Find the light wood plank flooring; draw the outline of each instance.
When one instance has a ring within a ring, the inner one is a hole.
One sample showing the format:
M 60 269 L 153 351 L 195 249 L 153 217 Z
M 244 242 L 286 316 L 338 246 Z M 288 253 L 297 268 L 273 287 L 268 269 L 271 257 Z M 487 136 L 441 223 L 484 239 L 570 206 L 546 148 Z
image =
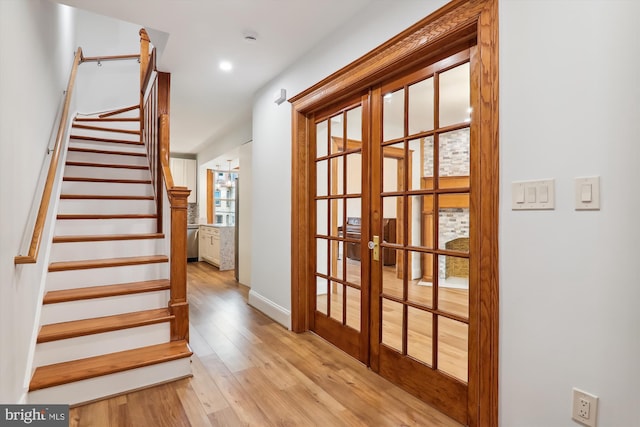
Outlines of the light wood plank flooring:
M 248 289 L 235 283 L 232 272 L 221 272 L 205 263 L 189 263 L 188 268 L 188 287 L 191 312 L 191 344 L 195 354 L 192 358 L 193 378 L 182 380 L 75 408 L 70 411 L 71 426 L 122 427 L 239 426 L 459 426 L 459 424 L 370 371 L 362 364 L 311 333 L 297 334 L 291 332 L 246 304 Z

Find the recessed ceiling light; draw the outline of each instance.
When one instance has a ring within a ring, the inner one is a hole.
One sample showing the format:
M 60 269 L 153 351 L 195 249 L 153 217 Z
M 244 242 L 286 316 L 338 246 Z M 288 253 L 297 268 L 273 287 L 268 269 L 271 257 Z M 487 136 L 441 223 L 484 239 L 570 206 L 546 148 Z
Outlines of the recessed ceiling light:
M 228 72 L 232 70 L 233 68 L 231 62 L 227 61 L 221 61 L 219 64 L 219 68 L 223 71 Z

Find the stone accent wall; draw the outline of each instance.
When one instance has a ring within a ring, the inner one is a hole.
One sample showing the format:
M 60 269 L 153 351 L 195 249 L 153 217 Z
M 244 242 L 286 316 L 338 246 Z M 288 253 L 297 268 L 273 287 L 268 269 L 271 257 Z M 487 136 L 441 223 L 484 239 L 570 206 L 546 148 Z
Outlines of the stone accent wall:
M 469 238 L 469 208 L 447 208 L 445 209 L 440 209 L 439 220 L 439 236 L 440 248 L 449 249 L 447 243 L 458 239 L 462 237 Z M 438 259 L 439 271 L 439 277 L 441 280 L 447 277 L 446 257 L 442 256 Z M 454 250 L 461 250 L 459 249 L 450 248 Z
M 439 172 L 440 176 L 466 176 L 470 175 L 470 128 L 461 129 L 439 135 Z M 429 137 L 424 139 L 424 147 L 425 157 L 423 167 L 423 176 L 433 176 L 434 172 L 434 162 L 433 155 L 428 155 L 433 152 L 433 137 Z

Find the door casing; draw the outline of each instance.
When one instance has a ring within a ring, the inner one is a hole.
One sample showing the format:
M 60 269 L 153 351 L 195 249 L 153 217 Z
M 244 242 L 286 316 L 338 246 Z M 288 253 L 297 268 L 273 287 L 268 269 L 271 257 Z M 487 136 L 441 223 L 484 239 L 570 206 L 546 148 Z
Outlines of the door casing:
M 499 187 L 498 70 L 498 0 L 454 0 L 379 47 L 291 99 L 292 107 L 292 209 L 291 274 L 292 298 L 291 323 L 293 332 L 303 332 L 309 329 L 311 313 L 308 304 L 308 285 L 313 273 L 309 268 L 314 243 L 310 230 L 313 225 L 308 210 L 310 194 L 314 184 L 310 173 L 312 160 L 309 155 L 309 141 L 312 130 L 310 114 L 319 109 L 364 91 L 395 74 L 399 74 L 419 64 L 436 61 L 455 50 L 476 45 L 473 74 L 479 77 L 471 81 L 471 93 L 478 97 L 471 137 L 478 142 L 480 158 L 472 179 L 479 184 L 469 200 L 479 212 L 478 233 L 471 250 L 478 255 L 470 266 L 478 280 L 476 310 L 470 314 L 469 339 L 469 367 L 467 424 L 471 426 L 498 426 L 498 327 L 499 323 L 498 242 Z

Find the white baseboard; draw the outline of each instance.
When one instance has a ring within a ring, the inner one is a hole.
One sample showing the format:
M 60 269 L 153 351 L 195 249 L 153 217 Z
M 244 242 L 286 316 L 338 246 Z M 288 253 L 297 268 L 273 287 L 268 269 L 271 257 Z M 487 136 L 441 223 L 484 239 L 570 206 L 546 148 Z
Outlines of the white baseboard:
M 263 296 L 253 290 L 249 290 L 248 303 L 252 306 L 265 314 L 288 329 L 289 331 L 291 328 L 291 315 L 290 311 L 277 304 Z

